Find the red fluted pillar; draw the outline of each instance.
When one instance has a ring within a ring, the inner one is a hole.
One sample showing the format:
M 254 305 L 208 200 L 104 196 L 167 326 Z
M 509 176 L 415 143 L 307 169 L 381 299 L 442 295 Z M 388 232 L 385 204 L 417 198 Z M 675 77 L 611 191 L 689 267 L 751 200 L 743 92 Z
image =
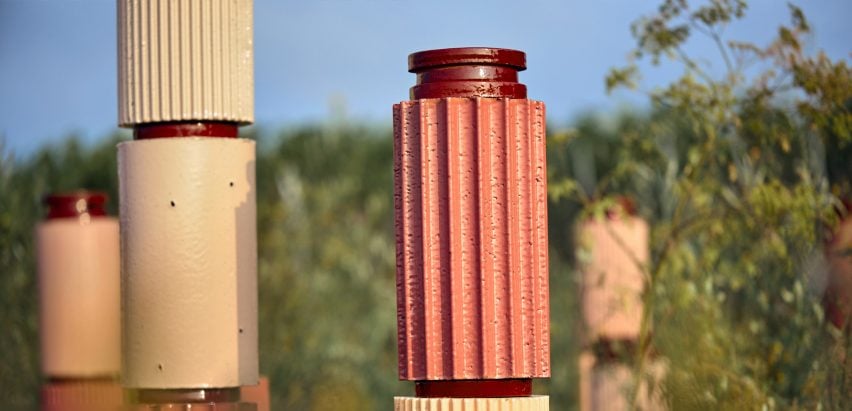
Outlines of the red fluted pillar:
M 47 218 L 36 227 L 37 246 L 41 363 L 41 369 L 46 381 L 41 390 L 41 411 L 114 411 L 122 402 L 122 390 L 116 379 L 120 371 L 119 228 L 117 219 L 105 214 L 106 194 L 94 192 L 78 191 L 69 193 L 49 195 L 45 200 L 48 210 Z
M 521 51 L 486 48 L 461 48 L 419 52 L 409 56 L 409 70 L 417 75 L 417 84 L 411 90 L 412 100 L 394 105 L 395 193 L 399 378 L 415 382 L 416 398 L 397 397 L 396 410 L 437 410 L 448 405 L 463 410 L 486 406 L 502 410 L 546 410 L 547 396 L 532 396 L 532 378 L 549 378 L 550 368 L 545 141 L 545 104 L 526 98 L 526 87 L 518 82 L 518 71 L 525 69 L 525 55 Z

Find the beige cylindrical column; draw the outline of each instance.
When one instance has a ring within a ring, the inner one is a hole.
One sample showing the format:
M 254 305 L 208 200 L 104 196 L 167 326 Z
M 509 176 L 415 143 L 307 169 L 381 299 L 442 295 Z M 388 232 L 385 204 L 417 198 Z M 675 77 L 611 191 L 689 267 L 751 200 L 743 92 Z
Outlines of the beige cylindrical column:
M 120 321 L 119 228 L 117 219 L 106 216 L 92 217 L 87 214 L 83 217 L 47 219 L 36 228 L 40 318 L 41 366 L 43 374 L 50 378 L 84 378 L 117 376 L 120 370 Z
M 411 397 L 394 397 L 394 411 L 545 411 L 549 410 L 549 401 L 547 396 L 531 396 L 529 397 L 487 398 L 433 398 Z
M 189 121 L 224 121 L 245 124 L 253 122 L 254 113 L 252 0 L 118 0 L 119 98 L 119 125 L 126 126 L 154 123 Z
M 181 389 L 256 385 L 258 380 L 257 322 L 255 166 L 255 143 L 246 139 L 188 137 L 138 140 L 118 145 L 121 211 L 124 336 L 123 355 L 124 385 L 129 388 L 150 389 Z

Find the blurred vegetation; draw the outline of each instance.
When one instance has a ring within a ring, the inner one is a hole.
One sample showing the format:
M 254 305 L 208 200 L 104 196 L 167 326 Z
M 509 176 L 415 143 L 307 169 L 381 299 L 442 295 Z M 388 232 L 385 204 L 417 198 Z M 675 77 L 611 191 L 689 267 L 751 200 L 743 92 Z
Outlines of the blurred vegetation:
M 576 359 L 581 347 L 573 226 L 580 219 L 603 214 L 625 197 L 633 198 L 640 215 L 652 222 L 652 261 L 643 269 L 647 276 L 643 330 L 638 352 L 625 358 L 643 375 L 651 356 L 664 361 L 667 372 L 659 387 L 670 409 L 849 409 L 852 372 L 849 334 L 824 321 L 820 278 L 825 276 L 822 245 L 838 218 L 838 199 L 852 196 L 852 137 L 850 69 L 845 62 L 805 53 L 810 27 L 799 9 L 791 7 L 792 24 L 779 28 L 777 39 L 764 47 L 723 38 L 724 27 L 746 15 L 745 2 L 717 0 L 693 8 L 683 0 L 664 1 L 656 14 L 638 20 L 633 27 L 638 46 L 627 67 L 613 70 L 605 81 L 609 88 L 632 87 L 649 96 L 648 111 L 580 116 L 571 128 L 550 131 L 548 152 L 550 189 L 552 380 L 537 382 L 537 392 L 549 393 L 554 411 L 578 408 Z M 393 395 L 411 395 L 411 384 L 397 382 L 392 179 L 392 144 L 389 124 L 380 128 L 356 124 L 305 125 L 277 133 L 249 131 L 259 142 L 257 169 L 261 371 L 270 378 L 274 409 L 313 410 L 391 410 Z M 0 356 L 0 401 L 5 409 L 35 409 L 39 383 L 33 227 L 44 214 L 39 200 L 47 192 L 84 188 L 108 191 L 117 211 L 116 134 L 97 145 L 83 148 L 76 138 L 15 161 L 0 147 Z M 683 76 L 668 86 L 643 91 L 639 75 L 644 62 L 683 66 Z M 691 36 L 704 36 L 718 45 L 721 54 L 714 61 L 688 55 Z
M 622 117 L 602 135 L 596 122 L 581 122 L 573 133 L 560 136 L 551 149 L 560 154 L 551 165 L 556 210 L 565 202 L 583 208 L 581 213 L 595 215 L 613 207 L 622 196 L 634 199 L 641 215 L 652 223 L 652 261 L 644 270 L 646 277 L 645 310 L 638 352 L 627 358 L 641 379 L 652 358 L 658 357 L 668 369 L 659 389 L 670 409 L 849 409 L 852 399 L 852 367 L 848 321 L 839 328 L 825 322 L 821 301 L 827 273 L 823 245 L 843 211 L 839 200 L 852 197 L 852 71 L 845 60 L 831 61 L 823 52 L 806 52 L 812 28 L 800 9 L 789 4 L 790 23 L 778 28 L 776 38 L 764 46 L 724 37 L 726 28 L 747 15 L 745 0 L 717 0 L 693 3 L 682 0 L 664 0 L 654 14 L 640 18 L 632 26 L 637 45 L 626 67 L 611 70 L 606 82 L 609 89 L 628 87 L 647 95 L 652 107 L 648 117 Z M 647 90 L 642 88 L 641 70 L 664 64 L 681 67 L 683 75 L 668 85 Z M 709 41 L 717 47 L 718 56 L 695 56 L 689 52 L 693 41 Z

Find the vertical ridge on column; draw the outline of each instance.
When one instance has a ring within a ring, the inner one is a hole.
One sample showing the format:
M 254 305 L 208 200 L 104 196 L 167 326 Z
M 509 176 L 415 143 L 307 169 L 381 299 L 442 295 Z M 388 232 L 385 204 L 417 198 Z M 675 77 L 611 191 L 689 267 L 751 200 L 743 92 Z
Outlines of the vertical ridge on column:
M 466 123 L 470 126 L 466 134 L 466 140 L 471 142 L 469 151 L 470 162 L 467 166 L 468 183 L 472 198 L 467 204 L 472 211 L 468 221 L 470 232 L 468 236 L 471 265 L 468 278 L 475 293 L 471 295 L 467 305 L 471 314 L 466 316 L 469 330 L 465 337 L 468 342 L 469 349 L 474 351 L 473 355 L 476 368 L 472 369 L 468 375 L 485 375 L 485 360 L 486 354 L 484 336 L 482 331 L 484 326 L 483 310 L 480 304 L 483 297 L 483 271 L 482 260 L 483 252 L 480 241 L 482 234 L 480 222 L 482 218 L 482 211 L 480 207 L 482 194 L 482 183 L 478 171 L 478 165 L 482 160 L 480 149 L 483 145 L 479 139 L 478 131 L 480 127 L 479 111 L 480 107 L 479 100 L 476 100 L 474 104 L 463 104 L 466 110 L 465 115 L 467 119 Z M 463 122 L 461 115 L 458 120 Z
M 394 181 L 400 181 L 400 184 L 395 184 L 393 189 L 394 201 L 394 212 L 395 240 L 397 245 L 405 243 L 404 239 L 408 231 L 404 224 L 405 219 L 402 214 L 404 198 L 404 187 L 409 187 L 402 172 L 403 164 L 403 143 L 400 137 L 404 133 L 401 129 L 408 126 L 402 123 L 407 116 L 402 115 L 402 111 L 406 109 L 405 103 L 394 104 L 392 111 L 394 128 L 393 149 L 394 154 L 393 159 Z M 398 352 L 398 368 L 402 369 L 404 364 L 411 358 L 410 345 L 406 336 L 409 329 L 407 308 L 404 303 L 410 299 L 404 276 L 396 276 L 397 330 Z M 395 262 L 397 271 L 403 270 L 406 263 L 406 253 L 403 247 L 397 246 L 395 250 Z
M 547 206 L 546 141 L 545 105 L 538 101 L 533 101 L 529 105 L 527 110 L 535 113 L 529 122 L 531 126 L 530 143 L 533 147 L 534 157 L 532 162 L 535 166 L 533 184 L 535 210 L 534 231 L 536 236 L 533 241 L 536 259 L 534 266 L 534 274 L 536 301 L 549 301 L 549 272 L 547 223 L 548 219 Z M 536 358 L 546 360 L 537 362 L 533 372 L 550 375 L 549 305 L 537 305 L 535 313 L 536 317 L 536 348 L 539 352 Z
M 444 100 L 443 105 L 445 109 L 447 154 L 446 158 L 448 163 L 447 174 L 449 217 L 448 231 L 450 244 L 451 271 L 448 283 L 450 287 L 452 312 L 459 312 L 463 314 L 451 317 L 451 353 L 453 372 L 466 372 L 466 354 L 464 326 L 466 309 L 464 302 L 467 291 L 465 281 L 465 273 L 463 269 L 456 269 L 463 267 L 465 249 L 464 238 L 465 232 L 463 225 L 465 207 L 463 202 L 464 192 L 461 184 L 464 179 L 463 172 L 460 167 L 465 163 L 461 131 L 459 127 L 460 105 L 456 100 Z M 451 153 L 458 153 L 458 155 L 448 155 Z M 454 294 L 451 290 L 458 290 Z
M 536 266 L 536 274 L 534 278 L 536 284 L 535 289 L 538 294 L 537 298 L 549 298 L 549 279 L 548 238 L 547 179 L 546 124 L 546 106 L 540 102 L 535 102 L 528 108 L 532 113 L 530 122 L 532 126 L 531 139 L 533 157 L 532 162 L 534 166 L 533 193 L 535 208 L 535 214 L 541 217 L 535 221 L 534 232 L 536 236 L 533 241 L 538 259 Z M 550 358 L 550 341 L 549 337 L 550 313 L 548 307 L 540 308 L 535 312 L 536 335 L 539 339 L 536 346 L 540 351 L 538 358 Z M 540 362 L 535 365 L 540 372 L 550 373 L 550 362 Z
M 157 7 L 158 20 L 157 24 L 164 28 L 166 35 L 158 36 L 156 45 L 157 49 L 157 59 L 159 63 L 158 70 L 160 74 L 158 81 L 162 84 L 167 85 L 171 85 L 169 61 L 163 56 L 169 55 L 169 44 L 168 39 L 170 38 L 171 28 L 170 20 L 167 7 L 168 3 L 161 1 L 152 2 L 152 7 Z M 158 109 L 165 111 L 171 110 L 171 91 L 170 87 L 166 87 L 161 91 L 162 95 L 155 99 L 160 106 Z
M 533 237 L 531 227 L 533 209 L 532 186 L 533 174 L 530 149 L 532 145 L 530 141 L 529 128 L 529 113 L 527 104 L 520 105 L 512 104 L 509 112 L 512 117 L 512 126 L 515 130 L 513 134 L 516 157 L 515 162 L 516 179 L 518 183 L 515 200 L 518 206 L 515 232 L 517 236 L 515 248 L 518 255 L 519 267 L 535 267 L 535 262 L 532 256 Z M 520 302 L 518 319 L 520 323 L 517 328 L 522 335 L 535 336 L 533 296 L 536 269 L 532 269 L 533 276 L 517 275 L 521 281 L 519 286 Z M 535 369 L 535 355 L 529 350 L 536 346 L 529 341 L 525 341 L 519 348 L 521 363 L 520 368 Z
M 490 117 L 484 100 L 476 98 L 474 102 L 476 107 L 475 120 L 477 127 L 475 133 L 479 149 L 479 156 L 480 162 L 477 168 L 477 180 L 481 187 L 478 207 L 481 213 L 479 224 L 481 269 L 479 275 L 482 292 L 481 312 L 480 316 L 483 326 L 482 346 L 483 366 L 483 376 L 496 371 L 496 352 L 497 351 L 495 333 L 496 315 L 494 311 L 495 297 L 495 286 L 493 277 L 494 269 L 494 243 L 491 235 L 491 231 L 487 226 L 492 220 L 493 212 L 492 205 L 494 184 L 490 177 L 491 162 L 493 158 L 491 150 L 489 127 Z
M 423 262 L 422 269 L 424 274 L 422 279 L 424 294 L 423 304 L 424 308 L 424 333 L 426 340 L 425 354 L 427 374 L 440 373 L 436 368 L 436 361 L 433 357 L 441 354 L 440 347 L 437 351 L 434 346 L 436 341 L 441 339 L 433 323 L 434 316 L 433 311 L 436 307 L 434 300 L 433 274 L 434 270 L 433 264 L 432 245 L 433 238 L 432 231 L 433 219 L 430 211 L 433 207 L 431 192 L 433 185 L 430 180 L 434 172 L 431 168 L 431 161 L 429 149 L 434 143 L 430 141 L 432 134 L 430 118 L 432 106 L 421 104 L 419 114 L 420 130 L 420 138 L 419 155 L 421 174 L 420 195 L 422 230 L 420 247 L 422 248 Z
M 451 217 L 457 209 L 456 205 L 450 202 L 450 155 L 455 156 L 457 152 L 450 150 L 450 140 L 458 136 L 450 133 L 450 126 L 447 120 L 451 102 L 446 99 L 439 101 L 435 111 L 436 115 L 435 127 L 436 135 L 436 160 L 438 167 L 438 210 L 443 211 L 438 213 L 439 225 L 438 235 L 439 259 L 440 269 L 438 278 L 440 294 L 440 315 L 437 320 L 440 324 L 441 329 L 442 373 L 455 372 L 454 352 L 452 342 L 454 337 L 453 332 L 453 313 L 457 311 L 461 312 L 461 308 L 453 304 L 453 290 L 461 288 L 454 287 L 452 282 L 453 272 L 454 253 L 451 247 L 453 232 L 451 228 Z
M 512 105 L 508 99 L 502 99 L 503 118 L 506 140 L 504 145 L 506 160 L 506 182 L 514 180 L 515 184 L 506 184 L 507 198 L 506 210 L 507 214 L 508 261 L 511 268 L 508 301 L 510 315 L 509 317 L 511 335 L 523 335 L 522 326 L 523 326 L 522 287 L 519 235 L 521 235 L 520 221 L 522 218 L 521 214 L 519 190 L 524 183 L 523 179 L 524 173 L 518 170 L 518 163 L 519 149 L 516 141 L 519 137 L 516 125 L 517 120 Z M 511 357 L 510 366 L 510 372 L 513 373 L 523 369 L 523 345 L 510 338 L 511 345 L 510 350 Z

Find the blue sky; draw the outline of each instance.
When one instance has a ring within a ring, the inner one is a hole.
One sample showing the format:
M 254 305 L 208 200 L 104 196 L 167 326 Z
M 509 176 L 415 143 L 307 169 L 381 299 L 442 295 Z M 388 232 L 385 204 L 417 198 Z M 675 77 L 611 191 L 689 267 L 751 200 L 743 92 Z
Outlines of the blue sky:
M 494 0 L 422 0 L 255 0 L 255 44 L 256 124 L 264 130 L 327 118 L 332 106 L 345 106 L 348 119 L 390 123 L 390 106 L 406 97 L 415 77 L 406 71 L 408 53 L 424 49 L 465 46 L 491 46 L 521 49 L 527 53 L 528 70 L 521 74 L 521 81 L 528 85 L 530 97 L 547 102 L 550 121 L 564 124 L 580 112 L 642 103 L 641 97 L 623 91 L 607 97 L 602 80 L 608 68 L 622 64 L 634 43 L 629 31 L 630 21 L 654 10 L 659 1 L 619 0 Z M 74 132 L 90 143 L 116 130 L 116 85 L 115 0 L 0 0 L 0 139 L 4 140 L 5 150 L 18 157 L 27 156 L 41 146 L 55 142 Z M 852 3 L 847 0 L 810 0 L 801 4 L 816 30 L 811 50 L 825 49 L 831 57 L 849 59 L 852 48 Z M 773 36 L 779 24 L 788 22 L 786 3 L 779 0 L 752 0 L 748 19 L 729 28 L 729 37 L 764 43 Z M 647 84 L 663 84 L 680 72 L 672 67 L 645 71 Z M 700 55 L 713 56 L 711 43 L 697 42 L 689 46 Z

